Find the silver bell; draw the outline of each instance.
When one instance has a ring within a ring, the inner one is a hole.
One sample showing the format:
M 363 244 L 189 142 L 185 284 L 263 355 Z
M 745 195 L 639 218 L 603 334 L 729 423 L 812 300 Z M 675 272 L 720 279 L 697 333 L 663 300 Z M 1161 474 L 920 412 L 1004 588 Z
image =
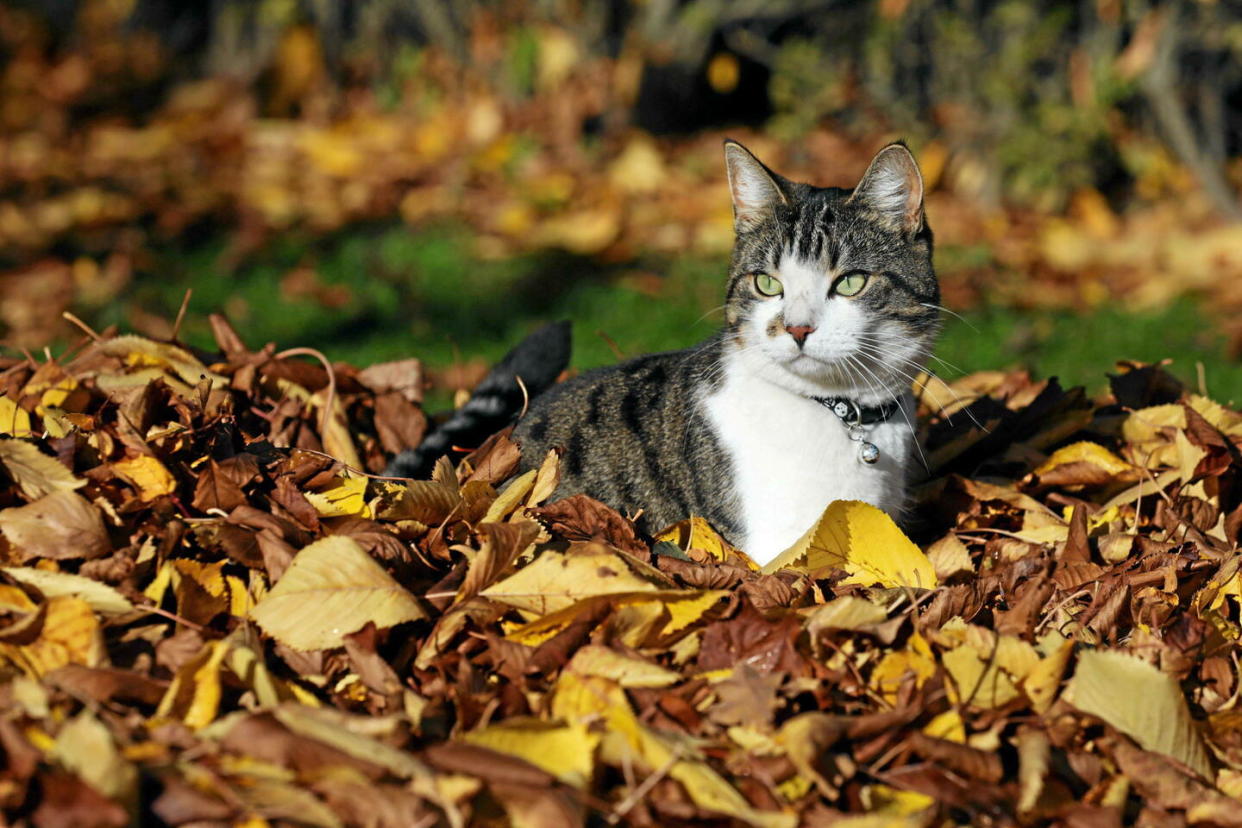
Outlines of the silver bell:
M 860 443 L 859 452 L 859 458 L 864 462 L 868 464 L 873 464 L 877 462 L 880 456 L 880 452 L 877 446 L 870 442 L 864 441 Z

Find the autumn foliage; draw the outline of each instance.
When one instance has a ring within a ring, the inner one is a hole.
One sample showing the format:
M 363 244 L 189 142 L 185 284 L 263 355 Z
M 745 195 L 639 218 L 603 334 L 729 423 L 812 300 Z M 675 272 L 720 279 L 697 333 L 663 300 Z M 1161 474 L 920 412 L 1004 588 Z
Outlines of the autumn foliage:
M 1236 547 L 1242 523 L 1238 484 L 1242 415 L 1185 390 L 1157 367 L 1122 364 L 1102 400 L 1018 374 L 981 374 L 922 389 L 922 427 L 929 471 L 909 533 L 864 503 L 834 503 L 793 549 L 761 570 L 697 518 L 644 537 L 629 519 L 582 495 L 550 503 L 560 459 L 515 478 L 517 448 L 502 435 L 411 483 L 362 476 L 389 452 L 421 439 L 419 363 L 328 367 L 270 347 L 254 352 L 218 317 L 214 354 L 133 336 L 100 337 L 60 362 L 9 362 L 0 399 L 0 499 L 3 810 L 9 823 L 41 826 L 155 824 L 452 825 L 793 825 L 1242 824 L 1242 745 L 1236 708 L 1242 580 Z

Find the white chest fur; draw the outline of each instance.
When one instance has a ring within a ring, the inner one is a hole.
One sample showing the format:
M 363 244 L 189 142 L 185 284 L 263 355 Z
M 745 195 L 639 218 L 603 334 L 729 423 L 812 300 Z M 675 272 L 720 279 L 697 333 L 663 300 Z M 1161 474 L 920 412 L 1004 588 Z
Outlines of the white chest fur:
M 767 563 L 789 547 L 818 519 L 828 504 L 836 500 L 863 500 L 895 516 L 903 505 L 907 467 L 914 449 L 909 422 L 913 422 L 913 400 L 908 396 L 892 419 L 867 427 L 866 439 L 880 449 L 880 459 L 872 466 L 859 459 L 859 444 L 850 439 L 846 426 L 832 412 L 812 399 L 793 393 L 736 364 L 727 369 L 722 387 L 705 399 L 706 409 L 723 448 L 732 458 L 738 507 L 744 536 L 731 539 L 758 563 Z

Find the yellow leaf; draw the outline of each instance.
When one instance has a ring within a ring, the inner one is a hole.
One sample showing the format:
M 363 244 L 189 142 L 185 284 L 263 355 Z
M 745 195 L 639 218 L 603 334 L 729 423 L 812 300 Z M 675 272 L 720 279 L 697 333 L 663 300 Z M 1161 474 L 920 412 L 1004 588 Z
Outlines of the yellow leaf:
M 425 617 L 425 613 L 411 594 L 401 586 L 352 539 L 344 536 L 331 536 L 310 544 L 298 553 L 282 577 L 249 614 L 266 632 L 294 649 L 307 650 L 342 646 L 344 636 L 371 622 L 381 629 Z
M 740 76 L 740 65 L 736 56 L 728 52 L 717 52 L 710 60 L 707 67 L 707 76 L 710 87 L 718 94 L 727 95 L 736 89 Z
M 330 486 L 320 492 L 303 492 L 305 496 L 321 517 L 355 517 L 372 518 L 373 514 L 366 500 L 367 478 L 358 476 L 343 475 L 334 478 Z
M 956 534 L 950 533 L 928 547 L 926 555 L 931 562 L 938 578 L 943 580 L 959 573 L 973 574 L 974 568 L 967 548 Z
M 56 738 L 54 754 L 58 762 L 104 796 L 128 803 L 136 793 L 138 777 L 136 768 L 121 755 L 108 728 L 85 708 L 63 725 Z
M 814 609 L 807 618 L 805 624 L 807 631 L 813 635 L 822 630 L 860 630 L 887 621 L 887 613 L 885 609 L 864 599 L 849 595 L 836 598 Z
M 154 714 L 157 719 L 177 718 L 194 730 L 205 727 L 216 719 L 221 698 L 220 666 L 229 648 L 228 640 L 208 641 L 198 653 L 179 668 Z
M 910 676 L 914 677 L 916 685 L 920 686 L 936 672 L 936 664 L 929 645 L 919 633 L 915 632 L 910 637 L 906 649 L 887 652 L 874 669 L 871 678 L 872 685 L 890 702 L 895 700 L 901 684 Z
M 939 584 L 934 569 L 924 553 L 904 535 L 888 515 L 875 507 L 860 501 L 836 501 L 829 505 L 820 519 L 794 546 L 763 567 L 764 573 L 771 573 L 790 566 L 814 572 L 829 568 L 840 568 L 850 573 L 842 584 L 880 585 L 886 587 L 908 586 L 929 589 Z
M 993 662 L 984 660 L 968 643 L 942 654 L 942 662 L 952 681 L 957 693 L 952 696 L 963 703 L 982 708 L 993 708 L 1002 706 L 1015 699 L 1020 695 L 1012 679 Z
M 568 667 L 583 675 L 591 675 L 609 678 L 625 688 L 648 688 L 665 687 L 681 681 L 681 675 L 649 661 L 620 653 L 608 647 L 597 645 L 588 645 L 576 651 Z
M 600 544 L 583 544 L 575 554 L 546 550 L 537 555 L 532 562 L 511 576 L 483 590 L 482 596 L 540 616 L 564 609 L 582 599 L 593 596 L 658 590 L 656 585 L 634 574 L 623 559 Z
M 864 791 L 864 798 L 869 801 L 870 810 L 874 815 L 913 816 L 918 815 L 935 805 L 935 800 L 932 796 L 918 792 L 898 789 L 883 785 L 873 785 Z
M 1038 713 L 1046 713 L 1052 705 L 1061 684 L 1061 680 L 1073 649 L 1074 642 L 1053 631 L 1041 641 L 1041 647 L 1045 652 L 1045 656 L 1031 669 L 1022 682 L 1023 689 L 1032 703 L 1032 708 Z
M 94 579 L 70 573 L 57 572 L 31 567 L 4 567 L 3 572 L 18 582 L 35 587 L 46 597 L 71 596 L 83 599 L 93 611 L 108 615 L 124 614 L 134 609 L 133 604 L 113 587 Z
M 86 481 L 76 477 L 57 460 L 44 454 L 33 444 L 22 440 L 7 439 L 0 441 L 0 463 L 28 500 L 35 500 L 56 492 L 70 492 L 85 485 Z
M 616 768 L 636 764 L 651 772 L 667 769 L 668 776 L 680 782 L 696 806 L 762 828 L 793 828 L 798 822 L 793 814 L 762 811 L 753 808 L 743 796 L 702 760 L 695 758 L 695 751 L 689 743 L 680 742 L 673 736 L 655 732 L 637 720 L 621 687 L 613 681 L 595 676 L 582 676 L 571 670 L 564 670 L 554 688 L 551 709 L 553 715 L 571 724 L 590 725 L 595 719 L 603 718 L 604 736 L 600 746 L 600 758 Z
M 325 452 L 338 461 L 353 468 L 360 468 L 363 464 L 358 454 L 349 431 L 347 416 L 339 395 L 334 397 L 332 408 L 324 424 L 321 416 L 316 420 L 322 427 L 321 437 Z M 325 389 L 311 396 L 311 401 L 321 415 L 324 404 L 323 399 L 327 393 Z
M 710 525 L 705 519 L 695 516 L 670 526 L 654 538 L 672 543 L 684 551 L 695 549 L 700 550 L 718 561 L 726 561 L 732 548 Z
M 1136 741 L 1142 747 L 1177 759 L 1205 778 L 1212 779 L 1211 765 L 1201 737 L 1190 715 L 1179 683 L 1174 677 L 1138 658 L 1119 651 L 1088 650 L 1081 653 L 1074 675 L 1062 697 L 1078 709 L 1101 719 Z
M 6 396 L 0 396 L 0 435 L 7 435 L 15 437 L 29 437 L 34 436 L 31 430 L 31 419 L 29 414 L 12 400 Z
M 149 455 L 139 455 L 132 458 L 116 462 L 112 464 L 114 470 L 138 489 L 140 499 L 146 503 L 175 492 L 177 484 L 175 479 L 165 466 L 157 459 Z
M 662 155 L 652 139 L 644 135 L 640 134 L 632 138 L 621 153 L 609 167 L 608 173 L 612 186 L 621 192 L 642 193 L 654 192 L 667 182 L 668 178 Z
M 1020 791 L 1017 806 L 1019 813 L 1025 813 L 1034 809 L 1044 788 L 1044 782 L 1048 772 L 1050 753 L 1050 742 L 1046 732 L 1033 726 L 1019 729 L 1016 740 L 1019 758 L 1018 778 Z
M 7 584 L 0 584 L 0 612 L 28 613 L 37 609 L 36 605 L 25 592 L 15 586 Z M 44 570 L 32 570 L 41 572 Z
M 461 741 L 522 759 L 544 770 L 566 784 L 579 789 L 585 789 L 593 774 L 595 750 L 600 738 L 583 724 L 561 725 L 517 716 L 482 729 L 462 734 Z
M 538 470 L 532 489 L 526 503 L 528 507 L 538 506 L 554 493 L 560 479 L 559 455 L 555 450 L 549 451 Z
M 669 614 L 669 619 L 659 633 L 663 636 L 668 636 L 681 631 L 697 621 L 709 610 L 731 594 L 729 590 L 705 590 L 703 591 L 690 591 L 686 594 L 659 599 Z
M 169 383 L 170 387 L 188 394 L 205 377 L 210 380 L 212 388 L 222 388 L 228 385 L 228 378 L 210 371 L 191 353 L 177 346 L 159 342 L 132 335 L 112 337 L 97 346 L 104 353 L 121 358 L 131 367 L 153 367 L 173 371 L 184 383 Z
M 98 620 L 86 601 L 72 596 L 56 596 L 46 603 L 45 616 L 39 638 L 32 643 L 23 645 L 0 643 L 0 654 L 11 661 L 32 678 L 38 678 L 53 670 L 71 663 L 96 666 L 104 659 L 104 648 Z
M 1109 451 L 1099 444 L 1088 441 L 1080 441 L 1058 449 L 1033 471 L 1037 475 L 1043 475 L 1052 470 L 1071 463 L 1085 462 L 1097 467 L 1109 474 L 1115 476 L 1136 474 L 1136 470 L 1134 466 Z
M 171 583 L 173 571 L 171 562 L 166 561 L 160 567 L 152 581 L 144 588 L 143 593 L 153 604 L 158 605 L 162 603 L 167 590 Z
M 255 604 L 255 600 L 245 584 L 240 577 L 233 575 L 226 575 L 225 579 L 229 605 L 229 614 L 238 618 L 246 618 Z
M 537 474 L 536 470 L 530 470 L 511 481 L 490 506 L 482 522 L 501 522 L 518 506 L 534 486 Z
M 271 674 L 261 654 L 262 650 L 253 627 L 246 626 L 237 628 L 228 638 L 229 647 L 223 663 L 242 683 L 253 691 L 259 706 L 263 708 L 271 708 L 286 700 L 293 698 L 286 685 Z
M 963 744 L 967 741 L 964 723 L 959 712 L 952 708 L 936 716 L 923 729 L 924 733 L 932 737 Z

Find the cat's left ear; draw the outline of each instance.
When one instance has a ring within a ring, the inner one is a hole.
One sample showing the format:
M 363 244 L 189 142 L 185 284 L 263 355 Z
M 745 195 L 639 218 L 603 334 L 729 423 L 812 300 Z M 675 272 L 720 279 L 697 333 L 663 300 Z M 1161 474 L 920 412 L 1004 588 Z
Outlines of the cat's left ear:
M 883 148 L 876 155 L 851 196 L 850 201 L 864 202 L 906 233 L 916 233 L 923 228 L 923 180 L 915 159 L 903 143 L 894 143 Z

